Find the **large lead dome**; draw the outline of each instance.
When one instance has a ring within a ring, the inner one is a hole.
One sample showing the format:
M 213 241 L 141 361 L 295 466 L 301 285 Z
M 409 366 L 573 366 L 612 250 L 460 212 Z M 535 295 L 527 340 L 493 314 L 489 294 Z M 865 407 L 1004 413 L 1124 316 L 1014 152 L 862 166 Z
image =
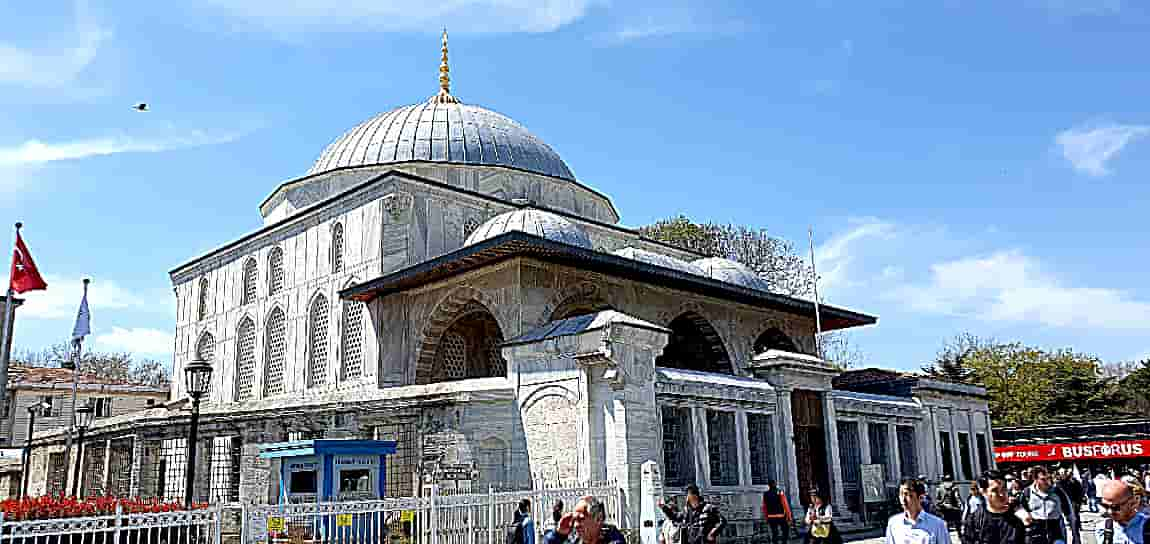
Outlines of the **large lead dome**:
M 398 163 L 408 161 L 426 161 L 459 164 L 509 167 L 574 181 L 574 175 L 554 150 L 512 119 L 491 110 L 454 101 L 433 101 L 401 107 L 378 115 L 353 128 L 327 147 L 309 171 L 309 175 L 344 167 Z

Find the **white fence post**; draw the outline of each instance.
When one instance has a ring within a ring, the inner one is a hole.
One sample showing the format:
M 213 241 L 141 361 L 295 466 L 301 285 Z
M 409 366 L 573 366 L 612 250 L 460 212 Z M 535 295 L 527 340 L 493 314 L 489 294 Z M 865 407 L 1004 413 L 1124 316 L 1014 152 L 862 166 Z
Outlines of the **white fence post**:
M 495 501 L 494 486 L 489 484 L 488 503 L 488 544 L 497 544 L 495 538 L 495 510 L 496 512 Z
M 431 485 L 429 523 L 431 532 L 430 539 L 430 544 L 438 544 L 439 540 L 439 524 L 437 502 L 438 489 L 439 485 L 436 483 Z
M 120 544 L 121 536 L 121 531 L 123 510 L 121 501 L 117 501 L 115 511 L 113 540 L 114 544 Z

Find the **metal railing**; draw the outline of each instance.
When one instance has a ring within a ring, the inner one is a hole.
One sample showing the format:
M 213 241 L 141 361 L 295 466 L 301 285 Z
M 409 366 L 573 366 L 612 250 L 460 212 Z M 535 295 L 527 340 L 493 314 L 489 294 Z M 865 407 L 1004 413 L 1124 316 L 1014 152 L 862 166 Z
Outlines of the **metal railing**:
M 118 505 L 114 515 L 86 517 L 60 518 L 20 521 L 7 521 L 0 512 L 0 544 L 221 544 L 221 507 L 216 507 L 187 511 L 178 511 L 159 513 L 124 513 Z
M 438 486 L 430 486 L 428 495 L 420 497 L 367 501 L 247 506 L 244 515 L 242 544 L 374 544 L 387 542 L 393 544 L 501 544 L 504 539 L 504 529 L 514 520 L 514 512 L 523 498 L 531 500 L 537 542 L 541 542 L 553 501 L 562 499 L 569 510 L 581 496 L 594 495 L 603 502 L 610 522 L 621 518 L 622 490 L 610 484 L 565 487 L 549 487 L 538 485 L 534 489 L 496 492 L 492 487 L 485 493 L 441 494 Z

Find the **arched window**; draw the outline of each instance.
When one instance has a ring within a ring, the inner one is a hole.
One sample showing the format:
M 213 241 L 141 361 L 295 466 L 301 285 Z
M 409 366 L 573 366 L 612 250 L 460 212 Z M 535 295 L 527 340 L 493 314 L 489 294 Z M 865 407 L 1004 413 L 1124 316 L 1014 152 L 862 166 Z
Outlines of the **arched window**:
M 246 305 L 255 302 L 256 298 L 256 288 L 258 271 L 256 259 L 252 258 L 248 258 L 243 265 L 242 280 L 242 296 L 241 305 Z
M 332 228 L 331 245 L 331 264 L 333 273 L 341 272 L 343 269 L 344 235 L 344 230 L 341 223 L 336 223 Z
M 487 309 L 478 303 L 472 302 L 465 307 L 461 314 L 447 329 L 440 338 L 437 348 L 435 370 L 431 381 L 445 381 L 474 378 L 506 376 L 506 363 L 503 359 L 498 346 L 503 342 L 503 336 L 497 322 Z
M 200 359 L 214 365 L 214 359 L 215 341 L 213 335 L 209 333 L 204 333 L 197 342 L 195 353 L 196 358 Z M 210 381 L 206 393 L 210 395 L 211 387 Z
M 706 319 L 694 312 L 687 312 L 673 319 L 668 326 L 671 330 L 670 340 L 661 355 L 656 358 L 656 365 L 666 367 L 727 374 L 733 374 L 729 358 L 722 341 L 718 334 Z
M 308 326 L 309 352 L 307 383 L 308 388 L 317 387 L 326 382 L 326 376 L 328 353 L 328 345 L 329 305 L 326 297 L 321 294 L 315 297 L 309 309 L 309 322 Z
M 794 343 L 788 336 L 779 329 L 772 327 L 760 335 L 755 341 L 753 345 L 753 350 L 755 354 L 762 353 L 769 350 L 777 350 L 795 353 L 799 352 Z
M 279 247 L 273 247 L 269 253 L 268 262 L 268 295 L 274 295 L 283 289 L 285 281 L 283 263 L 283 250 Z
M 253 385 L 255 370 L 255 349 L 256 337 L 254 321 L 250 318 L 245 316 L 241 321 L 237 329 L 236 372 L 235 401 L 242 402 L 253 397 Z
M 264 398 L 284 393 L 284 370 L 286 351 L 285 335 L 286 331 L 286 321 L 284 313 L 281 308 L 275 308 L 268 318 L 266 327 L 265 340 L 264 375 L 263 392 Z
M 341 380 L 351 380 L 360 378 L 363 374 L 363 346 L 364 342 L 363 321 L 364 303 L 353 300 L 343 301 L 341 335 Z
M 197 320 L 202 320 L 207 316 L 208 310 L 209 284 L 207 278 L 202 278 L 199 282 L 199 287 L 197 311 Z

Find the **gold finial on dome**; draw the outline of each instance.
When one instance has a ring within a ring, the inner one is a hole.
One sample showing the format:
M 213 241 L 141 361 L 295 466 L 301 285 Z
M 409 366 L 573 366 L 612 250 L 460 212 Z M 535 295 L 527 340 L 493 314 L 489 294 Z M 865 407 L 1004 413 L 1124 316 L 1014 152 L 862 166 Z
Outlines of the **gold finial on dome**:
M 450 94 L 450 80 L 448 58 L 448 37 L 446 28 L 444 28 L 442 36 L 442 50 L 441 63 L 439 69 L 439 77 L 440 89 L 437 95 L 434 96 L 429 100 L 434 103 L 459 103 L 459 100 Z

